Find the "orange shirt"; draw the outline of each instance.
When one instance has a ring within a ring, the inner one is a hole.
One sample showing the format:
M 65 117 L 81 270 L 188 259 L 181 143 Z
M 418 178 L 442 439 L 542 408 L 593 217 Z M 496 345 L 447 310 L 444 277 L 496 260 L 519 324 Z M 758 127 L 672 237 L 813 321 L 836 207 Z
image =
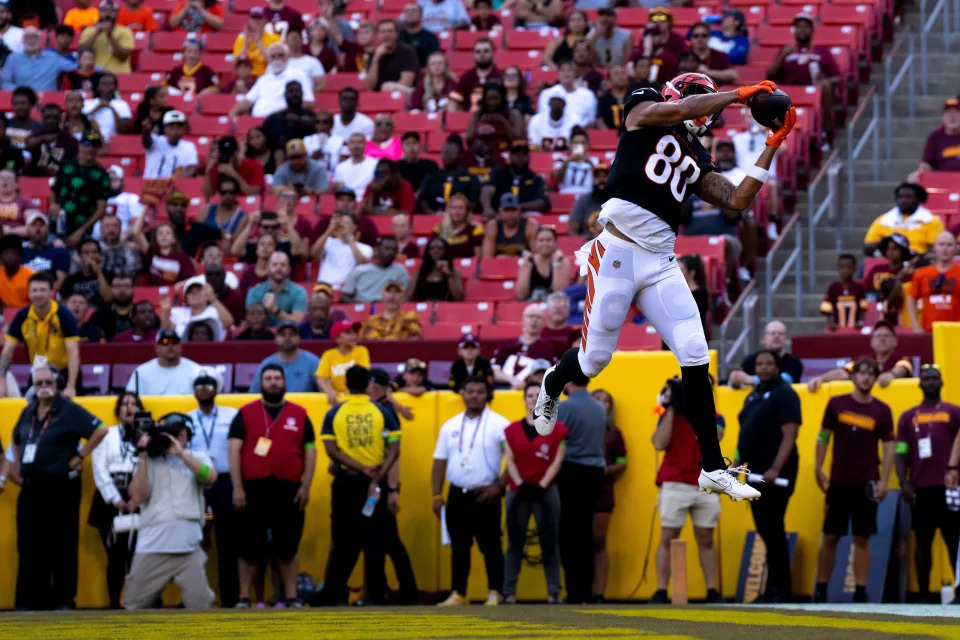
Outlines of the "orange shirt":
M 76 33 L 82 32 L 85 28 L 98 22 L 99 18 L 99 9 L 96 7 L 89 7 L 85 9 L 75 7 L 67 11 L 62 23 L 72 27 Z
M 960 320 L 960 272 L 960 264 L 954 263 L 947 272 L 941 273 L 934 264 L 916 270 L 913 276 L 910 294 L 914 299 L 922 301 L 922 323 L 924 331 L 930 332 L 933 323 L 940 321 L 956 322 Z
M 137 10 L 131 10 L 126 6 L 121 7 L 118 11 L 117 18 L 117 24 L 121 26 L 126 26 L 134 32 L 153 32 L 157 30 L 158 26 L 156 20 L 152 11 L 143 4 Z
M 28 297 L 28 280 L 35 272 L 31 269 L 22 265 L 11 279 L 9 278 L 5 269 L 0 268 L 0 303 L 3 307 L 19 309 L 30 305 L 30 301 Z

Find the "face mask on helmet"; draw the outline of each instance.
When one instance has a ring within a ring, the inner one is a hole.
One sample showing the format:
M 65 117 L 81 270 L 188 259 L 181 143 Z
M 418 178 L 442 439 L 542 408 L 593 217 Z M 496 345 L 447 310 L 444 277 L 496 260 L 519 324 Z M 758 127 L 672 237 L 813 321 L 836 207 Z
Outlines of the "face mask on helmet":
M 689 96 L 717 93 L 717 86 L 710 78 L 703 74 L 697 73 L 685 73 L 667 82 L 662 90 L 662 94 L 667 101 L 680 100 Z M 719 113 L 684 121 L 684 125 L 691 134 L 698 136 L 704 135 L 712 125 Z

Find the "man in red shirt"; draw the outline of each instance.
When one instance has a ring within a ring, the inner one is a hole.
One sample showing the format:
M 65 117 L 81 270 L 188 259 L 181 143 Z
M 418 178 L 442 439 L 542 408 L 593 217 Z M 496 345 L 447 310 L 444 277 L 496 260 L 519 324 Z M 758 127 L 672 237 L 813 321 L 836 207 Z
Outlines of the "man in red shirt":
M 910 174 L 907 181 L 916 183 L 919 179 L 919 174 L 926 171 L 960 171 L 960 101 L 956 98 L 951 98 L 945 101 L 943 108 L 942 125 L 928 135 L 921 160 L 916 171 Z
M 240 196 L 257 195 L 261 193 L 265 187 L 265 182 L 263 168 L 259 162 L 251 158 L 242 158 L 239 153 L 237 140 L 232 136 L 226 136 L 219 139 L 215 150 L 212 150 L 209 156 L 203 186 L 204 197 L 211 198 L 215 194 L 219 185 L 219 178 L 220 174 L 234 178 L 240 186 Z
M 250 608 L 250 585 L 256 581 L 258 568 L 265 565 L 268 548 L 279 564 L 284 594 L 277 594 L 278 601 L 289 607 L 303 606 L 297 597 L 298 551 L 304 523 L 304 511 L 309 499 L 316 461 L 315 431 L 305 408 L 285 400 L 286 387 L 283 369 L 277 364 L 266 364 L 260 374 L 261 398 L 243 406 L 231 424 L 228 443 L 234 507 L 237 513 L 239 540 L 239 568 L 240 590 L 237 608 Z
M 957 239 L 952 233 L 945 231 L 937 236 L 933 245 L 934 263 L 916 270 L 911 281 L 911 288 L 906 300 L 906 307 L 914 333 L 930 333 L 934 322 L 953 322 L 960 321 L 960 265 L 953 261 L 957 251 Z M 922 324 L 918 315 L 918 308 L 923 310 Z
M 853 570 L 855 581 L 854 602 L 867 602 L 866 586 L 870 567 L 869 537 L 877 531 L 876 520 L 878 504 L 886 495 L 889 475 L 893 465 L 894 449 L 893 417 L 889 406 L 871 395 L 881 367 L 871 358 L 861 358 L 854 366 L 852 377 L 854 385 L 853 393 L 831 398 L 826 407 L 816 447 L 815 471 L 818 484 L 826 495 L 826 513 L 823 525 L 823 536 L 818 559 L 817 580 L 813 599 L 814 603 L 827 601 L 827 583 L 833 570 L 839 538 L 846 535 L 852 519 L 853 546 Z M 832 464 L 829 479 L 822 469 L 831 435 L 835 437 Z M 882 470 L 878 471 L 877 444 L 883 442 Z M 873 594 L 878 601 L 881 594 Z
M 486 82 L 492 80 L 502 80 L 503 72 L 493 62 L 494 46 L 492 41 L 486 37 L 481 37 L 474 41 L 473 51 L 475 63 L 475 67 L 463 73 L 449 96 L 450 100 L 456 102 L 460 110 L 469 111 L 476 105 L 482 94 L 482 89 Z
M 714 494 L 700 492 L 698 482 L 700 471 L 700 452 L 695 433 L 683 413 L 683 385 L 678 377 L 667 380 L 659 399 L 663 411 L 652 439 L 654 448 L 665 453 L 655 481 L 660 488 L 658 503 L 661 523 L 661 540 L 656 552 L 657 590 L 650 599 L 651 603 L 668 604 L 667 589 L 670 578 L 670 542 L 679 537 L 688 515 L 692 520 L 707 591 L 706 603 L 724 602 L 717 588 L 717 553 L 714 543 L 714 533 L 721 511 L 719 497 Z M 723 437 L 724 419 L 718 415 L 717 420 L 718 439 Z
M 796 15 L 793 21 L 795 44 L 785 45 L 768 68 L 767 78 L 783 85 L 817 85 L 821 87 L 823 122 L 824 132 L 832 135 L 833 94 L 834 88 L 840 81 L 840 74 L 838 66 L 828 46 L 812 44 L 814 30 L 813 19 L 810 14 L 801 12 Z
M 940 371 L 936 366 L 925 365 L 921 370 L 919 386 L 924 396 L 921 404 L 904 412 L 898 422 L 895 463 L 904 503 L 912 506 L 911 519 L 916 538 L 914 559 L 921 603 L 933 603 L 929 589 L 929 580 L 932 563 L 931 547 L 938 528 L 947 544 L 950 558 L 957 558 L 960 529 L 960 513 L 947 508 L 945 496 L 947 469 L 951 469 L 950 454 L 960 430 L 960 407 L 942 401 L 941 394 L 943 383 Z
M 553 432 L 546 436 L 539 435 L 533 425 L 532 411 L 536 404 L 540 383 L 528 382 L 524 389 L 524 401 L 527 412 L 524 418 L 507 426 L 504 433 L 506 446 L 504 450 L 508 473 L 509 487 L 506 499 L 506 519 L 508 547 L 505 557 L 503 597 L 506 604 L 516 603 L 516 586 L 526 543 L 528 526 L 531 515 L 535 516 L 548 594 L 548 603 L 555 604 L 560 602 L 561 589 L 559 545 L 559 532 L 560 496 L 554 481 L 561 468 L 565 451 L 565 441 L 569 428 L 559 422 Z
M 522 317 L 523 332 L 518 338 L 504 342 L 497 347 L 491 360 L 495 380 L 498 384 L 507 385 L 511 388 L 518 389 L 522 388 L 528 375 L 532 372 L 532 364 L 540 358 L 555 363 L 557 359 L 557 349 L 549 342 L 542 339 L 542 334 L 545 322 L 542 310 L 538 304 L 531 304 L 524 309 Z

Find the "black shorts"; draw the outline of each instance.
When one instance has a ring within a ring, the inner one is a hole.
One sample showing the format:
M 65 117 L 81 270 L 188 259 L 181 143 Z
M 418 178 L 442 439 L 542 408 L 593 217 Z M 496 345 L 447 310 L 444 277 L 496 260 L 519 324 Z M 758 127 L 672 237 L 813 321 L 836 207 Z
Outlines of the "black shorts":
M 270 476 L 269 478 L 247 481 L 243 484 L 246 495 L 246 509 L 237 512 L 237 525 L 239 533 L 239 556 L 248 562 L 259 563 L 266 559 L 268 552 L 281 561 L 289 560 L 297 554 L 304 526 L 304 512 L 300 510 L 295 500 L 300 484 L 282 481 Z
M 877 531 L 876 522 L 878 503 L 872 499 L 872 487 L 871 483 L 857 484 L 837 484 L 831 483 L 827 492 L 826 501 L 826 514 L 822 529 L 823 533 L 841 536 L 847 535 L 849 522 L 852 520 L 852 531 L 854 536 L 870 536 Z

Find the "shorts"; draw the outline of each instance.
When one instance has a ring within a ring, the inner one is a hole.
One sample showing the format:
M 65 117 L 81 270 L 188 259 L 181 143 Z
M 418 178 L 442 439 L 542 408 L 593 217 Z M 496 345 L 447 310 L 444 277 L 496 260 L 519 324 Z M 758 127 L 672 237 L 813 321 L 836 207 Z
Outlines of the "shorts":
M 266 559 L 268 552 L 281 561 L 289 560 L 297 555 L 304 525 L 304 513 L 296 503 L 296 495 L 300 484 L 280 480 L 271 477 L 243 482 L 246 495 L 246 508 L 237 512 L 238 545 L 239 556 L 248 562 L 259 563 Z
M 721 511 L 720 501 L 718 495 L 700 491 L 698 486 L 680 482 L 664 482 L 660 488 L 658 504 L 662 527 L 679 529 L 683 527 L 689 513 L 695 528 L 712 529 L 716 527 Z
M 854 536 L 870 536 L 877 531 L 876 522 L 878 503 L 868 496 L 868 492 L 872 495 L 872 483 L 848 484 L 837 484 L 831 483 L 828 489 L 826 497 L 826 513 L 822 529 L 823 533 L 832 535 L 843 536 L 848 533 L 848 526 L 852 520 L 852 531 Z

